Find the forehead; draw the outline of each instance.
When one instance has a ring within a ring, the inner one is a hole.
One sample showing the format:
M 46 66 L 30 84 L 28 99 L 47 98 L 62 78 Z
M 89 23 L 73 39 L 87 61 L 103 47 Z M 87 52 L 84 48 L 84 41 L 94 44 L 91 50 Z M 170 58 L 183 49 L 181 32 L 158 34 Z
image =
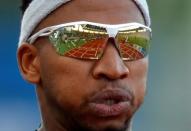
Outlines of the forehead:
M 140 11 L 136 5 L 132 0 L 71 0 L 71 1 L 63 5 L 54 11 L 50 14 L 42 21 L 41 22 L 35 30 L 39 30 L 46 27 L 63 23 L 78 21 L 88 21 L 100 23 L 111 24 L 116 24 L 132 22 L 144 23 L 144 20 L 142 15 Z

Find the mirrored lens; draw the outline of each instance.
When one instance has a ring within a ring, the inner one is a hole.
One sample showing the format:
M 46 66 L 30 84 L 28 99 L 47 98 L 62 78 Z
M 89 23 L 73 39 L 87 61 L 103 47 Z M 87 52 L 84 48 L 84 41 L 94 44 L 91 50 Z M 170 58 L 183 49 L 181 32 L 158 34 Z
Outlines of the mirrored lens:
M 150 46 L 150 42 L 151 34 L 149 30 L 143 27 L 138 28 L 129 30 L 127 30 L 119 31 L 116 37 L 117 41 L 119 45 L 119 49 L 121 54 L 122 59 L 125 60 L 131 61 L 133 60 L 137 60 L 143 58 L 148 55 L 149 50 Z
M 63 27 L 53 32 L 50 36 L 50 40 L 53 45 L 56 49 L 57 53 L 58 53 L 61 55 L 77 58 L 86 59 L 98 59 L 102 56 L 104 47 L 105 47 L 106 41 L 108 37 L 108 35 L 106 32 L 105 28 L 104 28 L 97 26 L 86 24 L 82 24 L 84 25 L 76 25 Z
M 58 29 L 51 34 L 49 38 L 51 42 L 55 48 L 57 53 L 60 55 L 66 56 L 83 59 L 100 59 L 103 54 L 104 49 L 107 43 L 108 38 L 109 36 L 106 30 L 106 28 L 94 25 L 86 24 L 80 24 L 82 25 L 78 25 L 66 26 Z M 116 44 L 119 50 L 121 56 L 123 60 L 131 61 L 133 60 L 137 60 L 143 58 L 148 55 L 150 44 L 151 33 L 148 29 L 144 27 L 139 27 L 130 29 L 128 28 L 124 27 L 120 29 L 119 28 L 118 34 L 117 32 L 116 39 L 117 43 Z

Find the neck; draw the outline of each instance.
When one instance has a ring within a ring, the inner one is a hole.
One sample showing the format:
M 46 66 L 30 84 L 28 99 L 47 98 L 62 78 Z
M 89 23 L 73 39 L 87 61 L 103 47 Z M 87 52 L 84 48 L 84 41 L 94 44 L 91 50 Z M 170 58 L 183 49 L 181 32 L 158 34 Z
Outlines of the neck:
M 43 125 L 36 131 L 49 131 L 47 130 L 43 127 Z M 130 128 L 125 131 L 132 131 L 132 128 Z M 65 131 L 64 129 L 63 131 Z M 55 129 L 54 128 L 54 130 L 55 130 Z

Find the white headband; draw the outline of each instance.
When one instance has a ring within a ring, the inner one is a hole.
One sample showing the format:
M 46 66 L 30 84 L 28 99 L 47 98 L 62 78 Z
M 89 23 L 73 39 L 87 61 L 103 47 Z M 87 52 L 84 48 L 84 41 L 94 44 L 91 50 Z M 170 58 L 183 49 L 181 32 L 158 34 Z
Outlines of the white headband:
M 23 43 L 24 42 L 26 42 L 28 38 L 31 34 L 32 32 L 41 21 L 49 14 L 63 4 L 71 0 L 33 0 L 29 6 L 26 10 L 23 16 L 22 22 L 21 24 L 21 28 L 19 42 L 18 46 L 20 47 Z M 148 7 L 146 0 L 133 0 L 137 5 L 143 14 L 145 21 L 147 26 L 150 26 L 151 23 L 150 18 Z

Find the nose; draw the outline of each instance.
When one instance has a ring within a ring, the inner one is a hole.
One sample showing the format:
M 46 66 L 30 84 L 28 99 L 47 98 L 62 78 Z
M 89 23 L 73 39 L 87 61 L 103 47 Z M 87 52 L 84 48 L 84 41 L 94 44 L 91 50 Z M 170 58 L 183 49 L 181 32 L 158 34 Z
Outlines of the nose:
M 129 69 L 125 64 L 121 58 L 117 49 L 115 45 L 115 40 L 109 38 L 107 42 L 107 45 L 104 51 L 104 53 L 101 59 L 99 60 L 98 60 L 93 69 L 93 77 L 97 79 L 101 79 L 114 80 L 127 78 L 129 74 Z

